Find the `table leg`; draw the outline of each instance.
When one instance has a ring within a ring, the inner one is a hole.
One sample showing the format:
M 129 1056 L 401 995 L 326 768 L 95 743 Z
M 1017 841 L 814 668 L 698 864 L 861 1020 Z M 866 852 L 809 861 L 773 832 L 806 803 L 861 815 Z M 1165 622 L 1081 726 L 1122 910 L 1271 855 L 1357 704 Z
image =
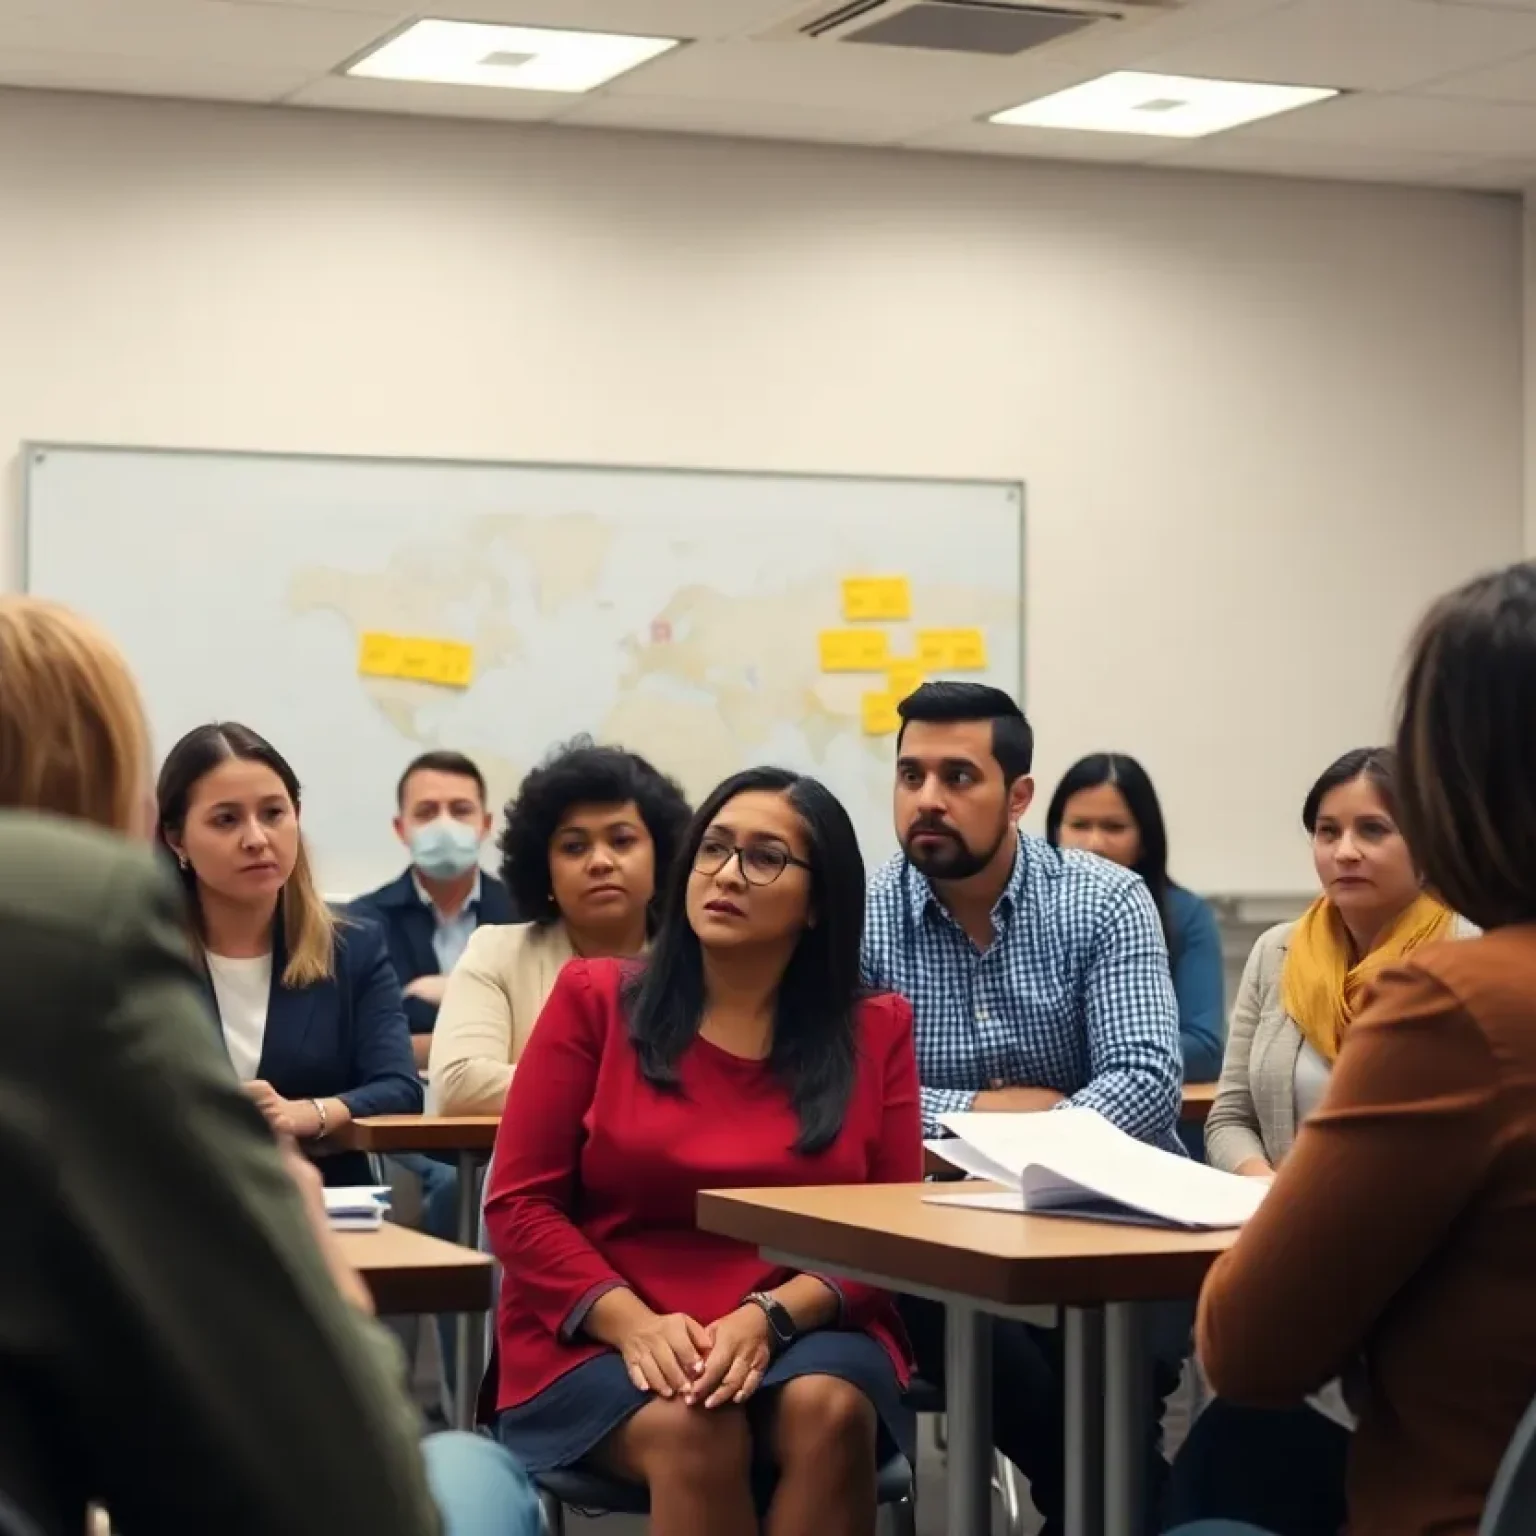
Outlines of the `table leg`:
M 483 1314 L 460 1313 L 455 1320 L 455 1384 L 454 1423 L 456 1428 L 470 1430 L 474 1428 L 477 1397 L 484 1369 L 485 1329 Z M 460 1245 L 473 1249 L 479 1246 L 481 1159 L 478 1153 L 462 1150 L 458 1155 L 458 1190 L 457 1236 Z
M 1065 1471 L 1065 1536 L 1100 1536 L 1103 1531 L 1104 1457 L 1103 1435 L 1104 1317 L 1098 1308 L 1064 1308 L 1063 1316 Z
M 992 1317 L 967 1304 L 946 1304 L 946 1362 L 945 1385 L 947 1432 L 947 1536 L 989 1536 L 991 1529 L 991 1499 L 993 1458 L 992 1427 Z
M 1105 1308 L 1104 1419 L 1104 1487 L 1106 1536 L 1141 1536 L 1145 1528 L 1146 1468 L 1152 1426 L 1151 1375 L 1143 1308 L 1136 1303 L 1113 1303 Z

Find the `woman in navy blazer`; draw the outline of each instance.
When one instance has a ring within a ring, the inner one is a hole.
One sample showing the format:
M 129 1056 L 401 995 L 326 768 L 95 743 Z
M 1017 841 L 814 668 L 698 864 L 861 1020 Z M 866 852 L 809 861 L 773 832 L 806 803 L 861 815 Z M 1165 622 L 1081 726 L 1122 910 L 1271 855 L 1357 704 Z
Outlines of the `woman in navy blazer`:
M 225 723 L 199 727 L 180 739 L 165 761 L 157 784 L 158 834 L 181 868 L 226 1049 L 249 1095 L 277 1133 L 294 1137 L 313 1155 L 355 1116 L 420 1112 L 424 1096 L 414 1063 L 400 990 L 382 933 L 374 923 L 334 917 L 317 891 L 299 825 L 300 789 L 291 765 L 267 742 L 244 725 Z M 366 1157 L 355 1152 L 317 1159 L 328 1184 L 369 1183 Z

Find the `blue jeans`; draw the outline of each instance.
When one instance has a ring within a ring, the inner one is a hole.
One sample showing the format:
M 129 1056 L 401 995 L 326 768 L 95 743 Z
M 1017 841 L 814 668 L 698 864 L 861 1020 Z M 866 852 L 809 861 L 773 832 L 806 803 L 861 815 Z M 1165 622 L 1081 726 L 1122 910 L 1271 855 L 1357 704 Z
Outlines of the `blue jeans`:
M 457 1224 L 458 1175 L 456 1167 L 421 1154 L 403 1153 L 392 1155 L 388 1160 L 416 1176 L 421 1186 L 421 1228 L 428 1234 L 448 1242 L 458 1242 Z M 451 1397 L 456 1387 L 456 1315 L 442 1314 L 436 1318 L 446 1386 Z
M 540 1529 L 539 1503 L 531 1481 L 508 1452 L 490 1439 L 465 1432 L 444 1432 L 424 1439 L 421 1449 L 427 1477 L 444 1523 L 444 1536 L 538 1536 Z

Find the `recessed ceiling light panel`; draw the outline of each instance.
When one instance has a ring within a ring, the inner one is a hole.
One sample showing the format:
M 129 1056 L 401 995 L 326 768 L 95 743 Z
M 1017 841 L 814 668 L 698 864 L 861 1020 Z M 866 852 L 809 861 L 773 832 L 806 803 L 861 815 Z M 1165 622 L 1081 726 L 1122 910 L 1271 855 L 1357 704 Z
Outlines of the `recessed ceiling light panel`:
M 1069 89 L 994 114 L 988 120 L 996 124 L 1187 138 L 1208 135 L 1334 97 L 1340 93 L 1330 88 L 1255 83 L 1118 70 Z
M 587 92 L 677 46 L 679 39 L 424 19 L 398 32 L 346 68 L 348 76 L 569 93 Z

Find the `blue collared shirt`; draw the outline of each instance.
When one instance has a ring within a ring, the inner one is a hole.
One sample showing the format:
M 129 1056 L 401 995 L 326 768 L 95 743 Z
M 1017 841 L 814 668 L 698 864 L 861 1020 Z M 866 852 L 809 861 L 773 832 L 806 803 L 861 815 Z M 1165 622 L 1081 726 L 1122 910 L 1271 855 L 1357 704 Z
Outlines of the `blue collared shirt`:
M 875 874 L 868 891 L 863 960 L 866 983 L 905 996 L 913 1006 L 925 1136 L 939 1135 L 938 1115 L 969 1109 L 977 1092 L 997 1083 L 1055 1089 L 1075 1106 L 1092 1108 L 1127 1133 L 1176 1153 L 1182 1075 L 1178 1009 L 1155 903 L 1139 877 L 1104 860 L 1020 834 L 1012 873 L 991 914 L 993 942 L 981 951 L 940 902 L 928 880 L 899 854 Z
M 478 909 L 481 897 L 481 876 L 477 873 L 470 895 L 458 912 L 450 917 L 444 915 L 434 904 L 429 894 L 413 871 L 412 880 L 418 896 L 432 914 L 435 925 L 432 942 L 440 973 L 445 976 L 451 973 L 461 957 L 478 925 Z

